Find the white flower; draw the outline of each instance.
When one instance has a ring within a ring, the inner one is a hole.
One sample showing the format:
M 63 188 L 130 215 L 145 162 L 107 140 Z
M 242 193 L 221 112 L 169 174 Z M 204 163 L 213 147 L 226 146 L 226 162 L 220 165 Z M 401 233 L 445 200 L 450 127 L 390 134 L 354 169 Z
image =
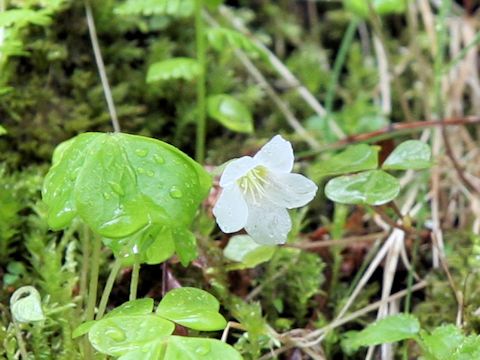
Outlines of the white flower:
M 226 233 L 236 232 L 243 228 L 259 244 L 282 244 L 286 242 L 288 234 L 292 226 L 291 220 L 287 210 L 304 206 L 312 200 L 316 193 L 317 187 L 312 181 L 300 174 L 291 173 L 294 162 L 294 156 L 291 144 L 278 135 L 265 144 L 254 157 L 247 156 L 231 161 L 226 167 L 220 179 L 220 185 L 223 190 L 213 210 L 217 222 L 222 231 Z

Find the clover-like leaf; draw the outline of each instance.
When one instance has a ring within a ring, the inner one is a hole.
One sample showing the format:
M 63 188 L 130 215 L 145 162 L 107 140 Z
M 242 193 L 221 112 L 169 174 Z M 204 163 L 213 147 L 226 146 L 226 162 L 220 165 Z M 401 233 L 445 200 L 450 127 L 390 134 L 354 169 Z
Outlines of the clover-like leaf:
M 327 176 L 338 175 L 376 169 L 378 166 L 378 155 L 380 148 L 377 146 L 372 146 L 365 144 L 357 144 L 349 147 L 345 150 L 325 161 L 317 163 L 311 172 L 314 177 L 319 178 Z
M 362 346 L 370 346 L 399 341 L 413 338 L 420 332 L 420 325 L 418 320 L 415 316 L 408 314 L 398 314 L 381 319 L 372 324 L 371 324 L 361 331 L 351 331 L 345 334 L 341 345 L 349 352 L 357 349 Z
M 179 57 L 157 62 L 151 65 L 148 70 L 146 79 L 147 83 L 165 80 L 175 79 L 194 80 L 202 71 L 200 64 L 194 59 L 188 58 L 181 58 Z
M 211 331 L 224 329 L 226 325 L 226 321 L 222 315 L 218 313 L 219 307 L 219 302 L 214 296 L 203 290 L 190 287 L 184 287 L 169 291 L 162 300 L 158 306 L 156 312 L 158 315 L 175 322 L 183 326 L 196 330 L 207 331 Z
M 202 167 L 176 148 L 161 141 L 140 136 L 120 134 L 85 133 L 60 145 L 55 152 L 53 158 L 53 165 L 46 177 L 43 189 L 43 198 L 48 207 L 48 225 L 55 230 L 68 226 L 77 215 L 95 232 L 108 239 L 113 249 L 116 240 L 120 242 L 127 237 L 132 237 L 133 244 L 124 241 L 120 244 L 136 246 L 136 251 L 147 251 L 153 243 L 158 250 L 158 241 L 165 242 L 167 249 L 171 249 L 173 241 L 183 254 L 182 246 L 192 247 L 190 237 L 188 246 L 169 238 L 180 232 L 187 232 L 199 204 L 207 194 L 211 184 L 211 178 Z M 152 250 L 149 255 L 143 254 L 147 262 L 154 263 L 164 259 L 168 252 L 159 257 Z
M 218 95 L 214 95 L 209 97 L 207 101 L 207 109 L 209 116 L 216 120 L 230 130 L 243 133 L 252 133 L 254 129 L 252 116 L 247 107 L 230 95 L 222 94 Z
M 170 336 L 166 342 L 165 357 L 161 360 L 215 360 L 219 359 L 238 360 L 242 359 L 241 355 L 231 346 L 221 341 L 215 339 L 201 338 L 193 338 L 177 336 Z
M 376 206 L 387 203 L 395 198 L 398 194 L 400 190 L 400 186 L 399 182 L 396 178 L 381 170 L 373 170 L 351 175 L 342 176 L 330 180 L 325 187 L 325 194 L 331 200 L 339 203 L 348 204 L 366 204 Z
M 16 290 L 12 295 L 10 299 L 10 303 L 11 311 L 13 318 L 18 322 L 22 323 L 26 323 L 40 321 L 45 320 L 45 316 L 42 309 L 41 302 L 41 298 L 39 293 L 34 287 L 30 286 L 25 286 Z
M 136 315 L 146 315 L 152 313 L 154 304 L 153 298 L 144 298 L 142 299 L 138 299 L 126 302 L 109 312 L 104 318 L 119 316 Z
M 263 262 L 269 261 L 272 257 L 276 249 L 275 246 L 262 245 L 257 243 L 248 235 L 236 235 L 231 238 L 227 246 L 224 250 L 224 256 L 228 259 L 240 263 L 232 268 L 237 269 L 252 268 Z
M 410 170 L 408 169 L 418 170 L 428 168 L 431 166 L 431 150 L 428 144 L 417 140 L 409 140 L 398 145 L 383 163 L 382 168 L 386 170 Z
M 173 333 L 175 326 L 172 322 L 154 314 L 146 315 L 118 315 L 105 318 L 95 322 L 88 332 L 88 337 L 90 342 L 95 349 L 102 353 L 114 356 L 121 356 L 139 350 L 154 346 L 164 337 Z

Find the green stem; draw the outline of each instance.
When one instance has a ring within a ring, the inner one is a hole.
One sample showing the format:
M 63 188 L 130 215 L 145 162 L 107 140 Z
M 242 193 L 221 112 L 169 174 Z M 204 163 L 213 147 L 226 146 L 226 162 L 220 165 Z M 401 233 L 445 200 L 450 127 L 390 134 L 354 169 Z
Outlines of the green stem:
M 137 296 L 138 282 L 139 278 L 140 264 L 138 263 L 134 263 L 132 271 L 130 287 L 130 292 L 129 299 L 130 301 L 135 300 Z
M 349 24 L 347 30 L 346 30 L 342 39 L 340 47 L 334 62 L 333 71 L 328 85 L 325 103 L 325 108 L 328 116 L 330 114 L 333 107 L 333 103 L 335 95 L 335 91 L 337 86 L 341 70 L 342 70 L 349 49 L 354 37 L 359 22 L 357 18 L 353 18 Z
M 196 159 L 199 163 L 203 163 L 205 158 L 206 125 L 206 79 L 205 75 L 206 71 L 206 51 L 205 36 L 204 23 L 202 15 L 203 5 L 203 0 L 195 0 L 195 21 L 196 43 L 197 60 L 201 68 L 201 70 L 197 80 L 197 123 L 196 146 Z
M 100 320 L 103 316 L 105 312 L 109 297 L 116 279 L 118 273 L 121 267 L 121 261 L 117 258 L 112 268 L 104 288 L 98 309 L 97 315 L 96 316 L 96 320 Z
M 17 342 L 21 356 L 22 359 L 27 360 L 28 358 L 28 353 L 26 347 L 26 345 L 24 341 L 20 327 L 19 327 L 17 322 L 14 320 L 13 319 L 13 323 L 15 331 Z
M 101 238 L 95 235 L 93 237 L 94 239 L 91 258 L 91 262 L 92 266 L 90 271 L 89 288 L 87 304 L 86 315 L 86 321 L 94 320 L 94 315 L 97 296 L 98 282 L 100 262 Z
M 335 240 L 341 239 L 343 235 L 348 214 L 349 207 L 338 203 L 335 203 L 334 212 L 334 220 L 332 225 L 331 234 L 332 238 Z M 337 289 L 339 289 L 338 284 L 342 262 L 343 259 L 342 254 L 343 246 L 339 245 L 336 245 L 331 248 L 333 260 L 332 269 L 332 273 L 330 285 L 330 294 L 335 294 Z
M 90 245 L 88 235 L 88 229 L 86 225 L 82 225 L 80 236 L 81 237 L 82 251 L 82 265 L 80 277 L 80 288 L 79 292 L 80 292 L 81 303 L 78 309 L 80 312 L 85 302 L 86 297 L 87 299 L 87 289 L 88 275 L 90 262 L 88 261 L 90 258 Z

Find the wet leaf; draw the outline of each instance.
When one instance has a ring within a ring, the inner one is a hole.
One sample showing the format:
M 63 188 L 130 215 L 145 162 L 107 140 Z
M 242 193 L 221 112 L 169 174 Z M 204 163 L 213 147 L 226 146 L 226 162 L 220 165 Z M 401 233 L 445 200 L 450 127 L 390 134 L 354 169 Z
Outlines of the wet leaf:
M 180 256 L 185 253 L 184 247 L 188 247 L 190 252 L 187 258 L 191 260 L 195 241 L 190 232 L 187 245 L 181 243 L 186 236 L 177 240 L 174 235 L 180 232 L 186 234 L 198 206 L 207 194 L 211 185 L 210 176 L 202 167 L 176 148 L 160 141 L 140 136 L 121 134 L 86 133 L 60 145 L 55 152 L 53 158 L 53 165 L 46 177 L 43 189 L 43 198 L 48 207 L 48 223 L 51 228 L 57 230 L 68 226 L 75 217 L 81 218 L 93 231 L 106 238 L 106 243 L 119 250 L 124 246 L 131 246 L 132 251 L 142 252 L 141 256 L 145 262 L 156 263 L 163 260 L 171 254 L 172 237 Z M 164 253 L 156 253 L 161 245 L 164 245 Z M 128 241 L 121 240 L 132 236 Z
M 219 359 L 238 360 L 242 359 L 241 355 L 231 346 L 221 341 L 214 339 L 192 338 L 176 336 L 170 336 L 166 342 L 166 350 L 164 360 L 190 360 L 194 359 L 199 360 L 215 360 Z
M 400 185 L 398 180 L 394 177 L 381 170 L 372 170 L 357 174 L 338 177 L 333 179 L 328 182 L 325 188 L 325 194 L 331 200 L 339 203 L 348 204 L 366 204 L 375 206 L 384 204 L 394 199 L 398 194 L 400 190 Z
M 167 293 L 158 306 L 156 312 L 158 315 L 175 322 L 181 325 L 192 329 L 204 331 L 211 331 L 224 329 L 226 325 L 226 321 L 222 315 L 218 313 L 219 307 L 219 302 L 214 296 L 205 291 L 199 289 L 188 287 L 174 289 Z
M 429 146 L 423 142 L 416 140 L 409 140 L 402 143 L 394 149 L 394 150 L 383 163 L 382 168 L 386 170 L 410 170 L 408 169 L 418 170 L 428 168 L 431 166 L 431 150 Z

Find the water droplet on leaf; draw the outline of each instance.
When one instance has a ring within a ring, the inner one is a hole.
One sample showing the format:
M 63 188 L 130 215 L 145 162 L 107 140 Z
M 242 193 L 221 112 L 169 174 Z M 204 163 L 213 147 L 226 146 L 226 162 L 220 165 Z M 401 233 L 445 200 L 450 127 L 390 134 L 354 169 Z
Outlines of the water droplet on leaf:
M 104 191 L 103 196 L 105 199 L 105 200 L 109 200 L 110 198 L 110 194 L 106 192 L 105 193 Z
M 122 329 L 112 327 L 107 330 L 106 329 L 105 335 L 115 341 L 118 342 L 124 341 L 126 338 L 126 336 L 123 330 L 120 330 Z
M 137 169 L 138 173 L 141 174 L 145 174 L 145 169 L 141 167 L 140 167 L 138 168 Z
M 182 197 L 183 195 L 182 191 L 178 188 L 179 187 L 174 186 L 170 189 L 170 196 L 175 199 L 178 199 Z
M 147 176 L 152 177 L 154 176 L 154 172 L 150 170 L 147 171 Z
M 157 154 L 156 153 L 153 157 L 156 163 L 159 164 L 163 164 L 165 163 L 165 159 L 161 156 Z
M 125 195 L 124 194 L 124 192 L 120 184 L 113 182 L 109 182 L 109 184 L 113 191 L 117 194 L 121 196 Z
M 135 151 L 136 155 L 140 157 L 144 157 L 148 154 L 148 150 L 144 149 L 136 149 Z
M 207 355 L 210 351 L 210 345 L 207 343 L 205 343 L 196 348 L 195 352 L 200 355 Z

